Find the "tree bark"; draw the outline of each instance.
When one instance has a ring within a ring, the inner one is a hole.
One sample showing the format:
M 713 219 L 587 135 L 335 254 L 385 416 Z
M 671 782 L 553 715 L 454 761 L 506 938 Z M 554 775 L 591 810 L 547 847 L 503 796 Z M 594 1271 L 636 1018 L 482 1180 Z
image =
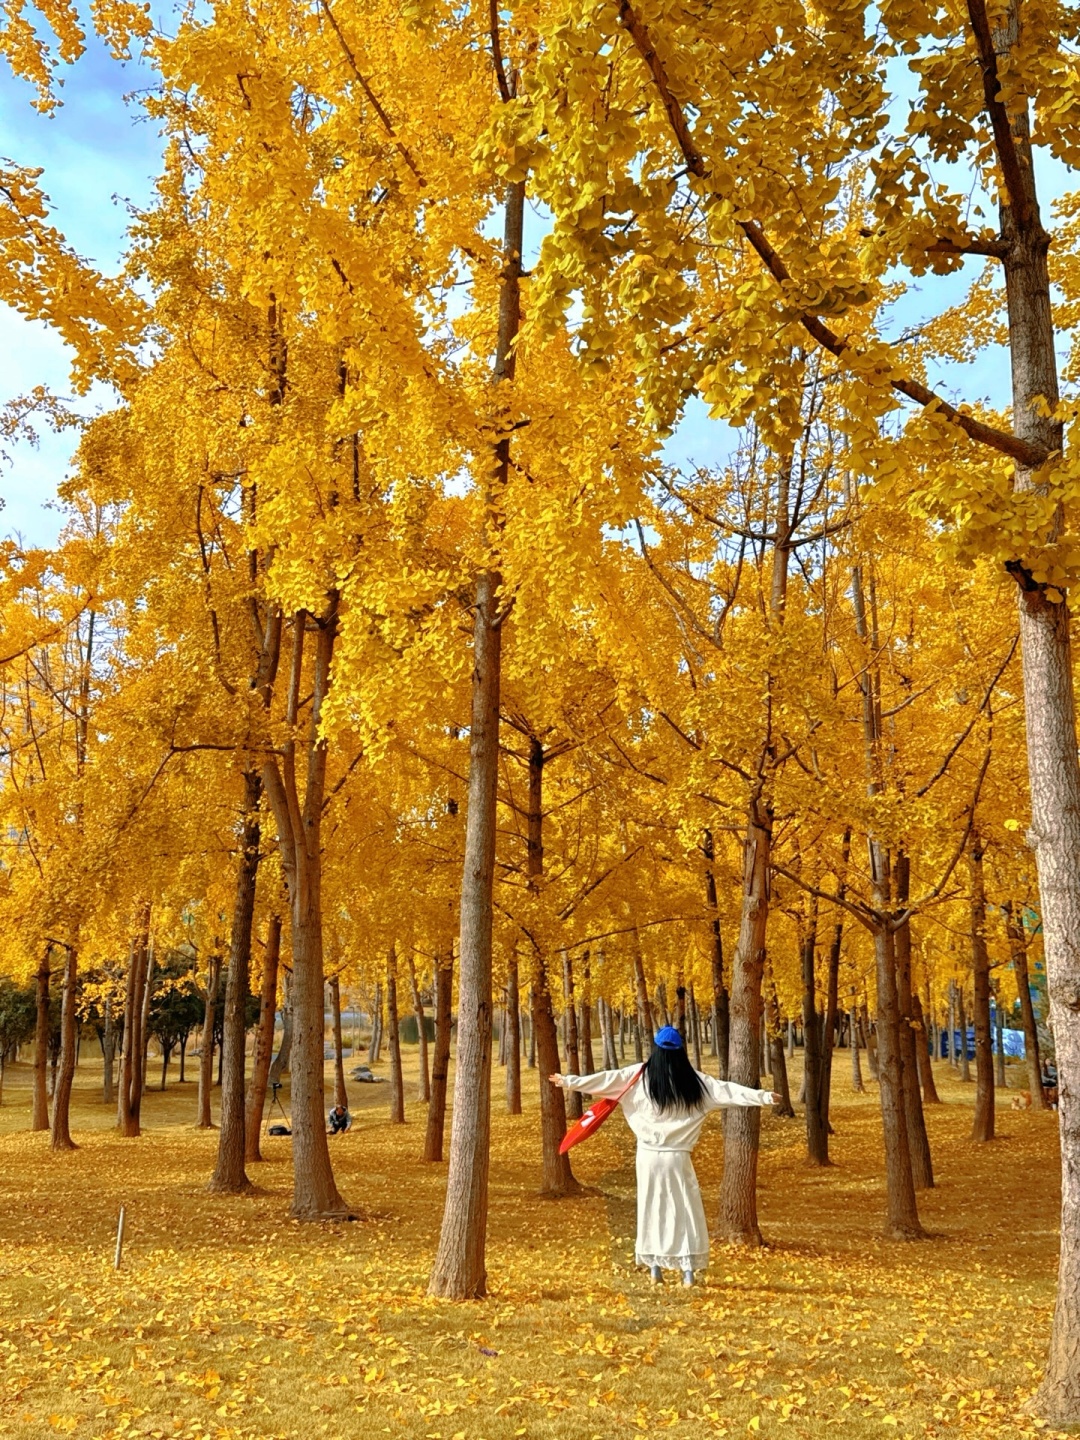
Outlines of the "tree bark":
M 335 1184 L 327 1140 L 324 1070 L 325 987 L 322 918 L 322 825 L 328 747 L 320 729 L 322 710 L 330 687 L 332 662 L 338 623 L 339 595 L 331 591 L 323 615 L 315 621 L 316 641 L 312 680 L 312 696 L 304 755 L 306 772 L 302 798 L 297 781 L 297 736 L 305 634 L 309 618 L 307 611 L 297 611 L 292 624 L 292 651 L 286 711 L 287 736 L 279 756 L 266 760 L 261 777 L 273 810 L 290 903 L 293 963 L 292 982 L 293 1028 L 290 1101 L 293 1157 L 293 1218 L 306 1220 L 340 1217 L 349 1212 Z
M 640 940 L 637 930 L 633 929 L 630 936 L 633 956 L 638 1030 L 645 1059 L 651 1054 L 654 1030 L 654 1019 L 649 998 Z
M 1040 1051 L 1037 1025 L 1031 996 L 1027 954 L 1027 946 L 1022 923 L 1016 916 L 1011 901 L 1006 906 L 1006 928 L 1021 1010 L 1029 1088 L 1033 1108 L 1048 1109 L 1043 1090 Z
M 486 1295 L 486 1235 L 490 1154 L 490 1087 L 492 987 L 492 920 L 495 862 L 501 668 L 501 575 L 488 567 L 476 579 L 469 784 L 461 911 L 458 1048 L 448 1181 L 439 1245 L 429 1288 L 430 1294 L 462 1299 Z M 504 211 L 503 255 L 493 376 L 496 394 L 514 380 L 515 342 L 520 326 L 525 180 L 507 184 Z M 494 528 L 501 524 L 500 502 L 510 474 L 511 432 L 508 428 L 494 442 L 485 511 Z
M 390 1124 L 405 1124 L 404 1092 L 397 997 L 396 948 L 392 946 L 387 959 L 386 1005 L 389 1048 L 390 1092 Z
M 148 943 L 145 967 L 142 982 L 142 997 L 140 1017 L 139 1083 L 139 1098 L 147 1091 L 148 1051 L 150 1036 L 150 1013 L 153 996 L 153 979 L 155 967 L 155 952 L 153 946 Z
M 509 1030 L 506 1069 L 506 1107 L 509 1114 L 518 1115 L 522 1114 L 521 1091 L 521 1062 L 522 1048 L 520 1042 L 521 1016 L 520 1009 L 520 981 L 518 957 L 515 949 L 508 962 L 507 997 L 507 1022 Z
M 827 1136 L 833 1133 L 830 1117 L 832 1068 L 837 1029 L 841 1019 L 839 1004 L 839 971 L 844 931 L 843 920 L 843 911 L 838 908 L 829 953 L 826 984 L 826 1006 L 823 1037 L 821 1092 L 819 1107 Z M 843 842 L 843 858 L 845 869 L 850 851 L 850 830 L 846 830 Z M 839 894 L 844 895 L 847 889 L 842 877 L 839 886 Z
M 603 1048 L 603 1065 L 605 1069 L 614 1069 L 619 1068 L 619 1058 L 617 1050 L 612 1007 L 605 997 L 600 997 L 598 1004 Z
M 856 1009 L 852 1008 L 849 1013 L 849 1038 L 851 1065 L 851 1075 L 852 1089 L 854 1093 L 865 1093 L 865 1085 L 862 1077 L 859 1052 L 859 1017 Z
M 803 989 L 802 1010 L 804 1041 L 804 1071 L 805 1113 L 808 1160 L 813 1164 L 825 1166 L 830 1164 L 828 1123 L 824 1109 L 826 1105 L 822 1027 L 822 1018 L 817 1008 L 816 969 L 815 965 L 817 932 L 816 901 L 813 901 L 809 923 L 802 937 L 800 946 Z
M 580 1006 L 579 1037 L 579 1046 L 581 1057 L 582 1073 L 591 1074 L 595 1072 L 595 1064 L 592 1037 L 593 1033 L 592 1020 L 592 996 L 590 958 L 590 952 L 586 950 L 583 957 L 583 988 Z
M 564 1013 L 566 1017 L 566 1042 L 567 1072 L 573 1074 L 590 1073 L 582 1070 L 580 1061 L 574 974 L 572 956 L 566 951 L 563 961 Z M 566 1117 L 572 1120 L 578 1120 L 583 1113 L 582 1096 L 580 1092 L 563 1092 L 566 1104 Z
M 559 1198 L 580 1193 L 580 1186 L 573 1175 L 568 1154 L 559 1155 L 559 1146 L 566 1132 L 566 1114 L 563 1091 L 550 1083 L 547 1076 L 560 1070 L 556 1028 L 551 1000 L 546 966 L 541 954 L 537 952 L 534 957 L 531 1002 L 533 1029 L 536 1037 L 537 1057 L 540 1079 L 541 1119 L 541 1195 L 546 1198 Z
M 217 1161 L 207 1187 L 213 1193 L 242 1194 L 252 1187 L 245 1168 L 247 1137 L 245 1094 L 246 1072 L 246 1016 L 249 991 L 251 947 L 261 835 L 259 813 L 262 785 L 258 771 L 249 767 L 243 773 L 244 794 L 241 827 L 241 853 L 237 871 L 224 1008 L 222 1043 L 222 1086 Z
M 451 1037 L 452 1009 L 453 960 L 452 946 L 447 945 L 445 962 L 436 956 L 435 979 L 435 1037 L 432 1067 L 431 1097 L 429 1104 L 422 1161 L 434 1163 L 442 1162 Z
M 333 975 L 328 982 L 331 1007 L 332 1041 L 334 1053 L 334 1104 L 348 1108 L 348 1097 L 345 1079 L 341 1012 L 340 981 L 338 975 Z
M 973 1015 L 975 1038 L 976 1082 L 975 1110 L 971 1138 L 982 1143 L 993 1140 L 995 1131 L 995 1093 L 990 1010 L 990 966 L 986 935 L 986 907 L 983 868 L 983 843 L 977 833 L 969 846 L 970 905 L 974 1000 Z
M 995 1053 L 994 1057 L 995 1067 L 995 1088 L 1004 1091 L 1007 1087 L 1006 1060 L 1004 1046 L 1004 1039 L 1003 1008 L 1001 1002 L 1000 990 L 996 983 L 990 987 L 994 1001 L 994 1021 Z
M 729 1080 L 755 1088 L 760 1084 L 759 1033 L 761 1014 L 761 992 L 769 903 L 769 873 L 773 820 L 772 809 L 759 789 L 753 790 L 749 802 L 743 852 L 743 892 L 740 928 L 733 964 L 730 1001 Z M 724 1163 L 719 1206 L 719 1233 L 730 1242 L 753 1246 L 763 1243 L 758 1222 L 756 1189 L 761 1111 L 756 1107 L 738 1107 L 724 1110 Z
M 1060 1425 L 1080 1420 L 1080 785 L 1068 603 L 1035 580 L 1019 556 L 1009 567 L 1020 586 L 1019 611 L 1032 822 L 1028 838 L 1036 854 L 1052 1029 L 1058 1064 L 1062 1181 L 1061 1236 L 1057 1299 L 1047 1364 L 1033 1407 L 1042 1418 Z M 1063 450 L 1063 426 L 1058 414 L 1057 360 L 1048 264 L 1049 237 L 1042 224 L 1036 187 L 1027 101 L 1013 98 L 1010 112 L 999 70 L 1019 41 L 1020 14 L 1017 0 L 991 23 L 983 0 L 968 0 L 968 13 L 983 80 L 984 106 L 997 152 L 1001 230 L 1012 377 L 1012 409 L 1014 434 L 1053 457 Z M 1046 484 L 1040 471 L 1017 464 L 1014 483 L 1019 491 Z
M 787 1118 L 795 1118 L 795 1112 L 791 1101 L 789 1080 L 786 1060 L 785 1037 L 780 1014 L 776 990 L 770 973 L 767 1005 L 767 1044 L 771 1062 L 770 1070 L 773 1088 L 781 1097 L 780 1102 L 775 1108 L 775 1114 Z
M 77 948 L 70 944 L 66 949 L 61 1020 L 61 1053 L 57 1083 L 54 1089 L 50 1133 L 51 1148 L 55 1151 L 77 1149 L 70 1135 L 70 1102 L 76 1066 L 77 1024 L 76 1012 L 78 971 L 77 966 Z
M 937 1090 L 928 1046 L 926 1028 L 922 1006 L 917 991 L 912 996 L 913 1018 L 916 1029 L 916 1052 L 922 1091 L 923 1106 L 941 1103 Z
M 580 1187 L 573 1174 L 568 1155 L 559 1155 L 559 1146 L 566 1132 L 565 1091 L 551 1084 L 548 1077 L 561 1070 L 546 958 L 538 940 L 533 938 L 532 972 L 530 989 L 532 1028 L 536 1043 L 540 1085 L 541 1155 L 541 1196 L 555 1198 L 579 1193 Z M 543 828 L 543 774 L 545 754 L 539 739 L 530 736 L 527 832 L 527 873 L 530 890 L 535 897 L 540 895 L 544 871 Z M 564 964 L 564 993 L 572 984 L 572 972 L 567 971 Z M 568 999 L 567 1010 L 572 1013 L 572 999 Z
M 31 1130 L 35 1132 L 49 1129 L 49 1110 L 47 1088 L 47 1075 L 50 1023 L 50 973 L 51 945 L 45 945 L 36 974 L 36 1015 L 33 1084 L 33 1104 Z
M 492 1006 L 492 923 L 496 828 L 501 640 L 498 574 L 486 569 L 477 580 L 474 634 L 469 783 L 461 909 L 458 1042 L 448 1179 L 440 1239 L 428 1293 L 454 1298 L 480 1298 L 486 1295 L 486 1236 L 490 1155 L 490 1090 Z
M 963 986 L 957 986 L 958 1026 L 959 1032 L 960 1078 L 962 1083 L 970 1083 L 971 1079 L 967 1032 L 968 1024 Z
M 694 1066 L 699 1072 L 702 1068 L 702 1050 L 700 1018 L 695 996 L 693 982 L 691 981 L 688 988 L 688 1000 L 689 1022 Z
M 104 1005 L 104 1032 L 102 1044 L 103 1056 L 103 1104 L 110 1105 L 115 1102 L 115 1078 L 114 1074 L 116 1031 L 113 1021 L 112 1004 L 111 998 L 106 998 Z
M 428 1103 L 430 1099 L 430 1083 L 425 1008 L 417 978 L 414 958 L 410 950 L 409 961 L 409 973 L 412 1003 L 418 1032 L 418 1083 L 417 1098 L 420 1103 Z
M 148 935 L 149 907 L 144 907 L 140 931 L 131 946 L 125 997 L 125 1010 L 120 1082 L 118 1089 L 118 1123 L 121 1135 L 130 1138 L 140 1135 L 143 1039 L 142 1032 L 143 997 L 146 984 L 149 942 Z
M 260 1010 L 254 1040 L 251 1083 L 246 1096 L 245 1135 L 245 1159 L 249 1162 L 261 1162 L 261 1137 L 266 1094 L 270 1072 L 276 1015 L 277 983 L 282 925 L 281 916 L 271 915 L 268 927 L 260 992 Z
M 270 1085 L 281 1084 L 283 1075 L 290 1070 L 293 1032 L 292 975 L 291 969 L 286 968 L 283 981 L 282 1012 L 282 1040 L 278 1051 L 271 1064 L 268 1079 Z
M 375 1064 L 380 1060 L 383 1031 L 383 989 L 381 981 L 376 981 L 372 1013 L 372 1025 L 369 1046 L 369 1064 Z
M 899 1010 L 899 1030 L 904 1107 L 913 1180 L 916 1190 L 933 1188 L 934 1182 L 932 1159 L 922 1106 L 913 1012 L 913 996 L 911 980 L 911 939 L 910 920 L 906 919 L 897 928 L 894 935 L 894 948 L 897 970 L 897 994 Z M 910 897 L 910 861 L 905 852 L 899 852 L 896 863 L 896 895 L 898 908 L 906 906 Z
M 211 1105 L 217 998 L 220 982 L 221 956 L 212 954 L 209 959 L 201 1042 L 198 1087 L 196 1128 L 205 1129 L 213 1128 Z M 128 1047 L 125 1042 L 125 1058 Z
M 885 1153 L 887 1210 L 886 1233 L 890 1238 L 902 1240 L 921 1239 L 924 1235 L 918 1215 L 905 1111 L 899 1029 L 899 1007 L 897 995 L 894 936 L 883 926 L 875 934 L 875 964 L 878 994 L 877 1017 L 879 1091 Z M 887 897 L 887 862 L 879 845 L 872 841 L 871 866 L 876 887 L 883 898 Z

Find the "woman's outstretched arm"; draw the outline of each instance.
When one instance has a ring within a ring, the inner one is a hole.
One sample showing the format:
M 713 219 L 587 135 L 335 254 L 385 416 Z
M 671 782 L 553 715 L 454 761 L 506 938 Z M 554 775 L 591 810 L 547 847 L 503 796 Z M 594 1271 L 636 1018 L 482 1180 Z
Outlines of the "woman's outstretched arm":
M 763 1107 L 778 1103 L 777 1096 L 770 1090 L 760 1090 L 721 1080 L 699 1072 L 713 1107 Z
M 550 1082 L 561 1088 L 584 1092 L 597 1097 L 606 1098 L 613 1098 L 619 1094 L 633 1078 L 639 1066 L 635 1065 L 620 1069 L 603 1071 L 583 1076 L 568 1074 L 554 1074 L 549 1077 Z

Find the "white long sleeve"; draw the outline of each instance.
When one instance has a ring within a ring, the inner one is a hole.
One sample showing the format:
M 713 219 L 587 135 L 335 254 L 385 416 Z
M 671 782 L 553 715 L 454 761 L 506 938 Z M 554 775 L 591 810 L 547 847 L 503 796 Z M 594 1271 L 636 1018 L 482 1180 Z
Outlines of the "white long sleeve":
M 772 1091 L 755 1089 L 730 1082 L 718 1080 L 711 1076 L 702 1074 L 706 1089 L 714 1107 L 764 1107 L 772 1104 Z
M 640 1067 L 635 1065 L 621 1069 L 603 1071 L 583 1076 L 568 1074 L 562 1075 L 562 1084 L 565 1089 L 584 1092 L 600 1098 L 615 1098 L 632 1080 Z

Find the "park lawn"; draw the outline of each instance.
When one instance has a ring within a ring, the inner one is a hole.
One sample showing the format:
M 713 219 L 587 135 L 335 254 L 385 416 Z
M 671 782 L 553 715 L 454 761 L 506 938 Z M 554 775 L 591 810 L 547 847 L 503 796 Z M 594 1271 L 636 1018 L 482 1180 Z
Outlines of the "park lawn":
M 301 1225 L 289 1220 L 289 1141 L 268 1140 L 269 1161 L 252 1169 L 261 1192 L 238 1200 L 206 1194 L 216 1134 L 193 1130 L 194 1084 L 147 1094 L 142 1138 L 121 1140 L 99 1098 L 100 1067 L 81 1069 L 72 1110 L 78 1152 L 52 1156 L 46 1135 L 29 1135 L 28 1071 L 10 1069 L 0 1116 L 0 1438 L 125 1437 L 406 1437 L 410 1440 L 612 1440 L 658 1429 L 677 1437 L 728 1437 L 1047 1436 L 1019 1409 L 1039 1377 L 1053 1301 L 1058 1193 L 1057 1116 L 998 1109 L 999 1141 L 979 1148 L 968 1141 L 973 1093 L 938 1066 L 944 1104 L 927 1112 L 940 1185 L 921 1200 L 929 1242 L 897 1246 L 879 1239 L 883 1200 L 877 1095 L 849 1096 L 843 1070 L 836 1079 L 834 1169 L 806 1167 L 801 1122 L 765 1117 L 759 1201 L 769 1249 L 749 1253 L 715 1246 L 707 1281 L 693 1290 L 651 1287 L 633 1267 L 633 1149 L 620 1118 L 575 1153 L 576 1171 L 595 1191 L 570 1202 L 536 1198 L 536 1072 L 526 1072 L 525 1116 L 505 1117 L 497 1072 L 489 1254 L 490 1299 L 466 1305 L 428 1299 L 424 1293 L 441 1214 L 445 1167 L 418 1163 L 424 1107 L 410 1103 L 406 1127 L 386 1123 L 387 1086 L 352 1086 L 356 1125 L 332 1144 L 341 1191 L 365 1217 L 360 1223 Z M 707 1205 L 714 1206 L 722 1153 L 719 1123 L 711 1120 L 695 1158 Z M 119 1203 L 127 1205 L 130 1232 L 121 1271 L 112 1268 Z

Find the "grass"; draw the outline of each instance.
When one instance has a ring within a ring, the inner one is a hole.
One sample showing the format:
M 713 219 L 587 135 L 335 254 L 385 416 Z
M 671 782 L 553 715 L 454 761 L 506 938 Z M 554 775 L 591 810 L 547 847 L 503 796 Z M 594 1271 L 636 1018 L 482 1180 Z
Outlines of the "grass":
M 424 1107 L 411 1103 L 404 1128 L 387 1123 L 387 1086 L 353 1086 L 354 1129 L 331 1142 L 342 1193 L 368 1217 L 362 1223 L 303 1226 L 289 1220 L 290 1142 L 268 1140 L 266 1163 L 252 1169 L 260 1192 L 238 1200 L 206 1194 L 217 1136 L 194 1130 L 195 1085 L 147 1094 L 142 1138 L 122 1141 L 100 1099 L 100 1066 L 80 1069 L 72 1117 L 78 1152 L 52 1156 L 45 1135 L 29 1135 L 29 1072 L 10 1069 L 0 1119 L 0 1429 L 3 1440 L 49 1437 L 300 1437 L 315 1440 L 388 1435 L 407 1440 L 610 1440 L 665 1428 L 675 1437 L 770 1435 L 793 1437 L 982 1436 L 1016 1439 L 1042 1433 L 1019 1409 L 1037 1381 L 1049 1327 L 1056 1260 L 1058 1166 L 1056 1115 L 999 1109 L 1000 1140 L 981 1147 L 968 1141 L 973 1093 L 937 1067 L 944 1103 L 928 1112 L 939 1185 L 920 1202 L 929 1241 L 895 1246 L 880 1239 L 883 1193 L 877 1095 L 850 1096 L 842 1063 L 836 1076 L 834 1168 L 807 1168 L 801 1123 L 765 1117 L 759 1203 L 769 1249 L 746 1253 L 714 1245 L 712 1267 L 700 1288 L 652 1287 L 633 1267 L 633 1155 L 631 1137 L 618 1117 L 575 1155 L 577 1173 L 595 1192 L 568 1202 L 536 1199 L 538 1126 L 535 1072 L 526 1072 L 526 1115 L 505 1117 L 497 1074 L 487 1302 L 456 1305 L 424 1295 L 441 1213 L 446 1167 L 419 1164 Z M 708 1205 L 714 1205 L 723 1151 L 719 1124 L 713 1119 L 694 1158 Z M 129 1236 L 122 1270 L 111 1266 L 119 1203 L 128 1206 Z

